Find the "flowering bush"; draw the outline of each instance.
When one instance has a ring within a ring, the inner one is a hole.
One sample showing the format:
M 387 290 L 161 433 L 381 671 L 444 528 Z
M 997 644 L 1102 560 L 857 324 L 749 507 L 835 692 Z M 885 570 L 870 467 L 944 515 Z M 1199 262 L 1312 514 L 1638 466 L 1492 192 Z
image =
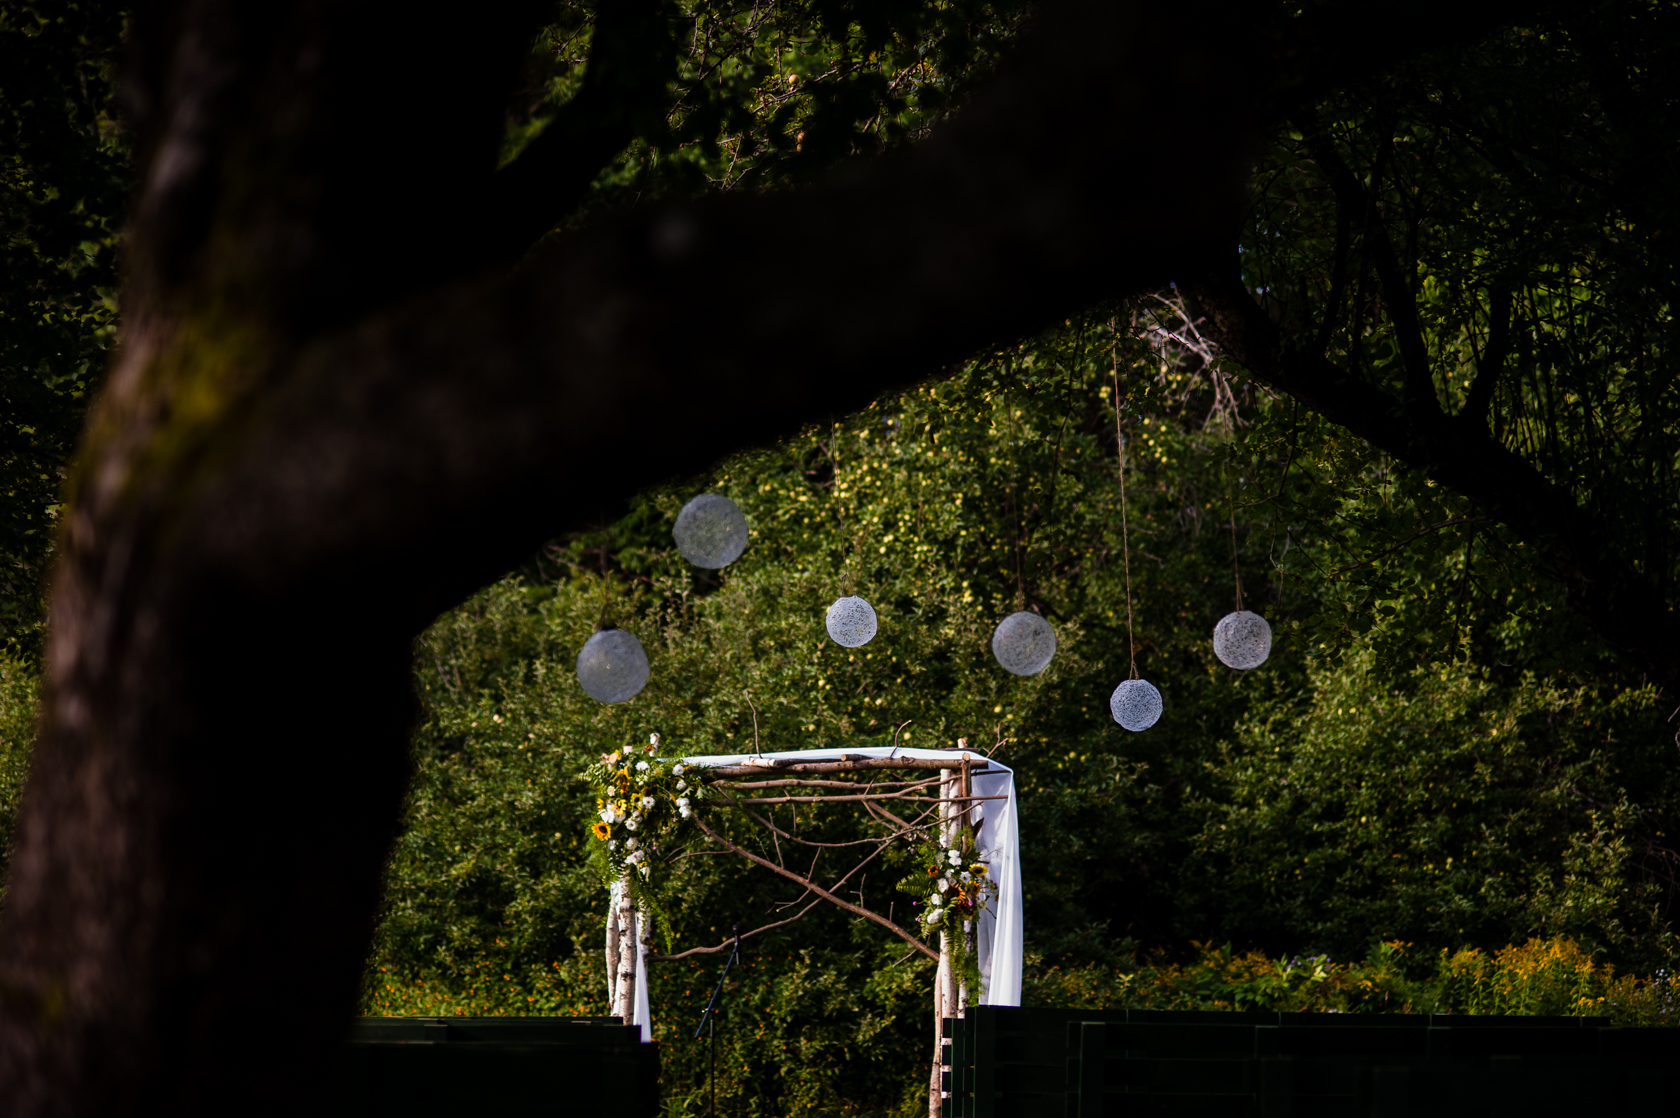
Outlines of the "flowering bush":
M 669 847 L 685 821 L 690 818 L 704 790 L 681 759 L 655 757 L 661 737 L 655 732 L 640 752 L 630 748 L 601 755 L 599 763 L 590 766 L 584 775 L 597 790 L 597 819 L 589 828 L 596 841 L 592 847 L 604 879 L 610 884 L 630 874 L 642 894 L 656 884 L 654 873 L 660 853 Z
M 1577 942 L 1562 936 L 1514 944 L 1489 952 L 1474 948 L 1413 955 L 1408 944 L 1396 940 L 1374 944 L 1364 961 L 1336 962 L 1324 955 L 1274 959 L 1259 951 L 1234 952 L 1229 944 L 1196 943 L 1197 957 L 1183 962 L 1138 959 L 1073 967 L 1044 966 L 1029 956 L 1022 1004 L 1095 1009 L 1247 1010 L 1301 1012 L 1605 1016 L 1618 1026 L 1680 1026 L 1680 978 L 1661 968 L 1647 977 L 1617 973 L 1611 965 L 1596 961 Z

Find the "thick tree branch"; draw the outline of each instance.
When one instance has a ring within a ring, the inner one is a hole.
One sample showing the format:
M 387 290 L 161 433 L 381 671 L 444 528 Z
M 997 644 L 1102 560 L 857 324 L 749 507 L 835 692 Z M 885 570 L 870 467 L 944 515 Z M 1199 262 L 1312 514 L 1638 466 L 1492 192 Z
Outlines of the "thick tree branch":
M 1331 421 L 1475 502 L 1487 517 L 1504 524 L 1533 546 L 1563 584 L 1571 607 L 1616 650 L 1647 665 L 1652 677 L 1669 686 L 1680 685 L 1680 657 L 1671 638 L 1678 620 L 1659 592 L 1609 546 L 1615 534 L 1580 507 L 1569 492 L 1554 485 L 1529 464 L 1493 440 L 1476 417 L 1453 418 L 1404 407 L 1401 402 L 1352 377 L 1319 354 L 1284 348 L 1276 327 L 1235 277 L 1181 285 L 1222 349 L 1259 380 L 1296 398 Z
M 486 260 L 505 260 L 518 256 L 575 209 L 594 178 L 636 135 L 662 123 L 670 82 L 676 75 L 676 42 L 671 29 L 672 12 L 668 0 L 603 0 L 597 9 L 588 63 L 580 89 L 525 149 L 495 176 L 483 211 L 491 223 L 486 242 Z
M 1513 307 L 1511 288 L 1506 283 L 1495 284 L 1489 294 L 1489 332 L 1487 344 L 1478 357 L 1477 370 L 1460 413 L 1462 419 L 1485 430 L 1487 426 L 1487 415 L 1497 382 L 1510 350 Z
M 1407 404 L 1430 419 L 1442 413 L 1430 368 L 1429 356 L 1417 312 L 1416 302 L 1377 208 L 1326 135 L 1310 120 L 1306 133 L 1310 154 L 1326 174 L 1341 206 L 1369 215 L 1361 231 L 1381 286 L 1384 303 L 1394 330 L 1404 370 Z

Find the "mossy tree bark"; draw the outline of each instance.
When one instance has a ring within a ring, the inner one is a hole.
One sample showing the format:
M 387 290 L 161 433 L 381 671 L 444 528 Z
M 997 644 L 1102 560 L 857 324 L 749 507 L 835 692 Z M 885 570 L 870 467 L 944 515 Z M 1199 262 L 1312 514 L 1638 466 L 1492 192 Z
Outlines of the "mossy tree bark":
M 381 874 L 409 773 L 410 641 L 442 609 L 643 485 L 820 416 L 860 406 L 881 390 L 1094 303 L 1208 267 L 1231 250 L 1258 90 L 1306 90 L 1353 70 L 1324 24 L 1296 42 L 1261 42 L 1223 6 L 1063 0 L 1044 11 L 1009 62 L 967 109 L 909 152 L 839 170 L 803 192 L 638 210 L 520 253 L 567 214 L 644 99 L 662 94 L 670 41 L 656 0 L 603 0 L 587 88 L 549 138 L 498 174 L 504 101 L 544 5 L 488 5 L 452 21 L 381 2 L 262 4 L 182 0 L 141 8 L 127 87 L 142 182 L 128 237 L 122 349 L 76 465 L 56 572 L 42 722 L 0 926 L 0 1095 L 11 1115 L 290 1114 L 318 1109 L 335 1043 L 353 1009 Z M 1378 54 L 1428 39 L 1384 36 Z

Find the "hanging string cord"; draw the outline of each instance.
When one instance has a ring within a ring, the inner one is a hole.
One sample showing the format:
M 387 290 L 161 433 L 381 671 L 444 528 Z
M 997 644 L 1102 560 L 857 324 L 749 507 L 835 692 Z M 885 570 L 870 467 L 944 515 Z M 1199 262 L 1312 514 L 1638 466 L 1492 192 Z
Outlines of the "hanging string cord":
M 829 453 L 834 473 L 831 481 L 842 538 L 846 540 L 846 503 L 838 497 L 841 484 L 841 462 L 840 447 L 841 433 L 837 421 L 831 420 L 831 436 L 829 444 Z M 854 561 L 864 536 L 864 526 L 860 523 L 855 533 L 843 544 L 841 582 L 844 596 L 852 596 L 854 592 Z
M 1023 611 L 1025 607 L 1023 560 L 1026 532 L 1019 475 L 1013 479 L 1013 503 L 1016 522 L 1015 529 L 1015 569 L 1017 585 L 1015 604 L 1015 611 Z M 1013 450 L 1018 440 L 1018 432 L 1015 421 L 1014 408 L 1006 403 L 1010 440 Z M 1013 375 L 1013 356 L 1009 367 Z
M 607 567 L 607 543 L 603 540 L 599 549 L 599 560 L 601 583 L 601 606 L 595 629 L 596 633 L 609 628 L 611 600 L 611 587 Z
M 1118 336 L 1117 318 L 1111 318 L 1111 371 L 1113 387 L 1117 437 L 1117 453 L 1119 465 L 1119 484 L 1122 509 L 1123 557 L 1125 579 L 1128 642 L 1130 661 L 1131 679 L 1139 678 L 1136 662 L 1135 639 L 1133 629 L 1133 613 L 1129 563 L 1129 532 L 1125 480 L 1125 440 L 1122 427 L 1121 398 L 1118 374 L 1117 341 Z
M 1234 480 L 1229 471 L 1228 462 L 1228 494 L 1230 510 L 1230 530 L 1232 545 L 1232 559 L 1236 609 L 1239 613 L 1244 610 L 1242 586 L 1241 582 L 1235 513 L 1236 504 L 1234 490 Z

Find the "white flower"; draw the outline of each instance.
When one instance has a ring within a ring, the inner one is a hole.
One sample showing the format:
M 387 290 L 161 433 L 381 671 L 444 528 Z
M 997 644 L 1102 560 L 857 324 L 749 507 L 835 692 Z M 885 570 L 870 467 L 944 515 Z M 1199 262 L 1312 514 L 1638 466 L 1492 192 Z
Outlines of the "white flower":
M 688 797 L 684 796 L 685 797 L 679 797 L 676 801 L 678 807 L 681 808 L 689 807 L 690 801 Z
M 691 808 L 685 804 L 679 806 L 679 812 L 681 817 L 685 819 L 691 816 Z
M 961 853 L 957 850 L 950 850 L 948 853 L 948 859 L 951 864 L 955 865 L 960 864 L 961 858 Z
M 643 856 L 640 851 L 633 853 L 626 857 L 625 862 L 626 865 L 634 865 L 641 861 Z
M 943 897 L 938 893 L 933 893 L 929 899 L 929 904 L 936 909 L 940 907 L 943 903 Z
M 627 839 L 626 844 L 627 848 L 633 850 L 637 849 L 638 843 L 634 837 Z
M 639 825 L 639 816 L 633 815 L 625 821 L 625 825 L 629 830 L 633 831 L 637 829 Z
M 650 768 L 649 762 L 644 760 L 638 762 L 636 767 L 639 772 L 644 772 Z
M 658 746 L 660 742 L 660 735 L 656 732 L 650 734 L 649 739 L 649 745 Z
M 936 885 L 936 889 L 939 894 L 943 894 L 949 887 L 950 883 L 948 879 L 944 878 L 940 878 Z
M 644 809 L 651 809 L 655 804 L 655 798 L 650 795 L 644 795 L 641 799 L 641 804 Z
M 686 791 L 688 786 L 685 781 L 679 780 L 676 785 L 677 792 Z
M 609 807 L 602 810 L 599 814 L 601 821 L 609 825 L 617 821 L 613 809 Z
M 609 839 L 607 844 L 609 849 L 614 849 L 618 844 L 618 839 Z
M 672 770 L 674 775 L 681 775 L 685 770 L 685 765 L 679 762 Z
M 932 924 L 938 923 L 943 915 L 942 908 L 935 907 L 930 909 L 924 918 L 927 923 Z

